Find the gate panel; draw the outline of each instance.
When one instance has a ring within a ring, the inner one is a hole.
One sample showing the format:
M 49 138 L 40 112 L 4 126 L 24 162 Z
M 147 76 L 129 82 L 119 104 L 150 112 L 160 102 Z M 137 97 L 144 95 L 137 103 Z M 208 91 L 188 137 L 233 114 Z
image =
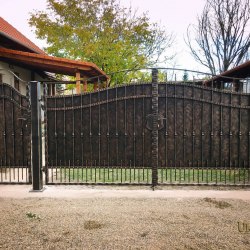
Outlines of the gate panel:
M 152 153 L 152 130 L 155 114 L 152 114 L 152 84 L 129 84 L 106 89 L 81 95 L 47 97 L 47 140 L 46 155 L 47 183 L 115 183 L 119 184 L 124 183 L 152 184 L 152 170 L 155 166 Z M 154 176 L 158 175 L 158 184 L 195 184 L 218 185 L 250 185 L 250 116 L 249 95 L 235 92 L 183 83 L 158 83 L 158 90 L 158 133 L 158 167 Z
M 159 98 L 159 111 L 165 118 L 165 127 L 160 132 L 159 149 L 159 165 L 161 169 L 159 173 L 159 182 L 169 184 L 216 184 L 243 185 L 250 184 L 249 143 L 249 95 L 245 94 L 220 90 L 181 83 L 165 84 L 160 85 Z
M 151 111 L 151 84 L 130 84 L 79 95 L 47 97 L 47 139 L 48 143 L 47 152 L 47 183 L 127 183 L 150 184 L 152 179 L 151 164 L 151 132 L 145 127 L 146 121 L 146 117 Z
M 30 131 L 29 112 L 30 112 L 28 99 L 13 88 L 10 85 L 2 83 L 0 86 L 0 184 L 17 183 L 31 183 L 30 166 Z

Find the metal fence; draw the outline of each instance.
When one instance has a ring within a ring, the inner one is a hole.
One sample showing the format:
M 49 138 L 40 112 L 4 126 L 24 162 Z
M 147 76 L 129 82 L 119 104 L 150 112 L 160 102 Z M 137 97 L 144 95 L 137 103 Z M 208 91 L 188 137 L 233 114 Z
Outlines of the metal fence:
M 98 81 L 99 88 L 95 91 L 78 95 L 46 96 L 46 183 L 52 184 L 149 184 L 154 186 L 161 184 L 246 185 L 250 185 L 250 117 L 249 94 L 244 92 L 242 87 L 236 91 L 235 85 L 220 85 L 211 81 L 209 85 L 197 80 L 189 81 L 178 81 L 175 76 L 175 81 L 163 82 L 158 82 L 158 70 L 153 70 L 152 82 L 142 83 L 133 81 L 128 84 L 122 85 L 115 84 L 111 87 L 102 90 Z
M 7 183 L 31 183 L 30 164 L 30 127 L 29 106 L 29 102 L 27 97 L 22 95 L 8 84 L 1 83 L 0 86 L 0 184 Z
M 0 183 L 31 183 L 32 178 L 33 190 L 42 190 L 42 158 L 44 166 L 46 184 L 129 184 L 150 185 L 154 186 L 163 184 L 178 185 L 233 185 L 250 186 L 250 104 L 249 83 L 248 79 L 233 81 L 216 82 L 206 76 L 199 80 L 200 72 L 195 72 L 191 80 L 186 79 L 180 80 L 182 74 L 174 74 L 168 71 L 159 73 L 158 69 L 152 69 L 152 75 L 142 73 L 140 82 L 138 75 L 130 80 L 128 84 L 119 84 L 113 80 L 108 86 L 97 79 L 85 94 L 69 94 L 60 87 L 60 95 L 48 96 L 46 84 L 62 84 L 58 82 L 43 83 L 44 96 L 40 98 L 40 83 L 30 82 L 31 89 L 27 91 L 32 96 L 22 96 L 13 88 L 6 84 L 0 84 Z M 41 120 L 43 120 L 43 133 L 41 129 Z M 31 178 L 31 159 L 33 168 Z M 43 145 L 40 137 L 44 136 Z M 31 132 L 32 134 L 32 151 L 31 148 Z

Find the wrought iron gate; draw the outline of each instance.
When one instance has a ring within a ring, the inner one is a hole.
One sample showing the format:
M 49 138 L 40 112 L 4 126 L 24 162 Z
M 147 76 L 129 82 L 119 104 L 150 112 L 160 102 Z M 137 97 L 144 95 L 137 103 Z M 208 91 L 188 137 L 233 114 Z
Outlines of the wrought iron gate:
M 226 90 L 221 90 L 211 87 L 200 86 L 184 83 L 157 83 L 157 70 L 154 70 L 152 83 L 132 84 L 117 86 L 79 95 L 57 96 L 46 96 L 46 140 L 46 184 L 70 183 L 95 184 L 148 184 L 153 186 L 161 184 L 245 185 L 250 185 L 250 95 Z
M 30 158 L 30 112 L 29 101 L 27 97 L 22 95 L 8 84 L 1 83 L 0 86 L 0 184 L 18 183 L 21 184 L 27 183 L 31 183 Z

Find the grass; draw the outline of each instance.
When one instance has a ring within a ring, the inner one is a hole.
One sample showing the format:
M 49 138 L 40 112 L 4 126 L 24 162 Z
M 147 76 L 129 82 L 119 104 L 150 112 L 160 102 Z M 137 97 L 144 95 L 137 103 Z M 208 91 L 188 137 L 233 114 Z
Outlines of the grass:
M 90 168 L 82 167 L 78 168 L 58 167 L 59 168 L 48 169 L 49 183 L 71 183 L 69 182 L 78 183 L 123 183 L 148 184 L 152 184 L 152 170 L 148 168 L 140 168 L 134 169 L 130 168 L 124 169 L 126 168 Z M 163 169 L 158 169 L 158 184 L 165 184 L 203 184 L 250 184 L 250 169 L 217 169 L 177 168 L 171 168 Z

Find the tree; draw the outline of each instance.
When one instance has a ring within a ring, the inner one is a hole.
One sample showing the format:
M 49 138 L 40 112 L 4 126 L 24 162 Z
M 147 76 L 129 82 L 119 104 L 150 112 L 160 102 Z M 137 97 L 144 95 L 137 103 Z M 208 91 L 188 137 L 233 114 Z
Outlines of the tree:
M 183 81 L 186 82 L 188 81 L 188 73 L 186 69 L 183 74 Z
M 248 51 L 250 47 L 250 36 L 248 28 L 250 16 L 250 4 L 249 0 L 208 0 L 204 8 L 202 15 L 198 18 L 198 22 L 197 26 L 189 26 L 187 33 L 187 44 L 190 49 L 192 54 L 196 60 L 209 69 L 212 74 L 218 74 L 238 65 L 244 61 L 247 57 Z M 193 28 L 192 32 L 189 28 Z
M 42 39 L 46 39 L 48 46 L 46 49 L 46 53 L 56 56 L 74 59 L 79 59 L 93 62 L 107 73 L 117 72 L 126 69 L 136 69 L 150 66 L 162 60 L 168 59 L 163 56 L 166 51 L 171 45 L 173 40 L 172 35 L 168 34 L 156 23 L 150 23 L 149 17 L 145 13 L 139 16 L 130 8 L 121 7 L 116 0 L 47 0 L 47 11 L 36 11 L 32 13 L 29 22 L 31 26 L 35 27 L 35 31 L 38 38 Z M 116 79 L 120 82 L 125 80 L 129 77 L 129 73 L 116 74 Z

